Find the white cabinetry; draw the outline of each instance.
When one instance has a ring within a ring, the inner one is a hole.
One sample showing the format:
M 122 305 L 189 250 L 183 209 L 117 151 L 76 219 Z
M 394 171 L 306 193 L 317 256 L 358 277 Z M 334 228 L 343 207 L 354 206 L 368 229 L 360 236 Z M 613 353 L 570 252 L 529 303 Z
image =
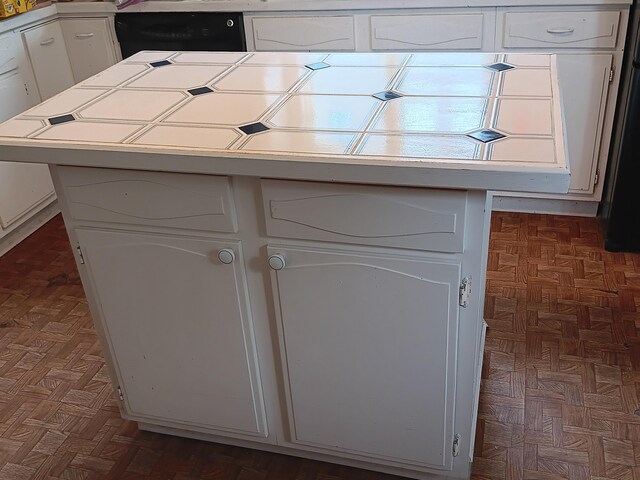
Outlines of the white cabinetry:
M 286 388 L 291 442 L 297 445 L 382 459 L 408 465 L 450 470 L 452 465 L 458 320 L 458 292 L 461 270 L 460 263 L 420 255 L 404 256 L 375 253 L 356 247 L 341 251 L 329 251 L 318 245 L 311 248 L 295 248 L 288 246 L 269 246 L 268 253 L 284 260 L 284 268 L 274 271 L 275 298 Z
M 165 424 L 189 425 L 201 430 L 243 436 L 266 436 L 267 432 L 241 245 L 238 240 L 215 240 L 153 234 L 78 229 L 76 235 L 82 246 L 83 257 L 98 295 L 109 343 L 114 355 L 129 418 L 142 421 L 159 421 Z
M 96 74 L 115 64 L 118 59 L 108 18 L 64 18 L 60 20 L 75 83 L 79 82 Z
M 61 28 L 58 21 L 53 21 L 26 30 L 22 33 L 32 64 L 41 99 L 43 101 L 75 84 Z
M 255 50 L 262 51 L 284 51 L 299 50 L 308 51 L 355 50 L 355 44 L 354 20 L 352 16 L 341 16 L 287 17 L 258 17 L 252 19 L 252 28 Z
M 472 278 L 483 279 L 489 231 L 485 192 L 340 184 L 300 181 L 56 166 L 54 172 L 71 241 L 78 254 L 79 268 L 116 388 L 120 387 L 122 416 L 140 422 L 143 429 L 191 436 L 426 478 L 468 478 L 481 362 L 483 284 L 466 290 Z
M 43 165 L 0 162 L 0 238 L 23 222 L 27 214 L 54 197 L 53 187 L 47 166 Z M 0 36 L 0 122 L 8 119 L 37 104 L 40 100 L 26 55 L 18 33 L 8 32 Z

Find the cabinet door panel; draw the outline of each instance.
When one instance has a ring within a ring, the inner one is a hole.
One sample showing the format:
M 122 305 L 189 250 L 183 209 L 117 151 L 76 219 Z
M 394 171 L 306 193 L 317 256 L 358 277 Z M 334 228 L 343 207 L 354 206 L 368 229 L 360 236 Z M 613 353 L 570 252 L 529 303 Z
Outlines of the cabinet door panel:
M 107 19 L 102 18 L 94 19 L 86 19 L 62 19 L 61 24 L 75 82 L 79 82 L 96 74 L 117 63 L 114 46 L 109 33 L 109 27 Z
M 558 72 L 563 104 L 565 108 L 565 120 L 569 162 L 571 171 L 570 193 L 592 193 L 594 189 L 594 180 L 600 154 L 600 147 L 609 84 L 609 74 L 612 62 L 612 55 L 600 54 L 558 55 Z
M 460 277 L 460 265 L 419 256 L 393 257 L 355 252 L 349 253 L 287 247 L 269 247 L 269 254 L 282 254 L 287 266 L 273 274 L 280 336 L 286 380 L 292 442 L 301 445 L 441 469 L 450 469 L 452 462 L 451 450 L 453 430 L 458 311 L 457 296 Z
M 355 38 L 353 17 L 347 16 L 318 16 L 316 17 L 259 17 L 252 20 L 255 47 L 257 51 L 266 51 L 270 50 L 279 51 L 292 51 L 296 50 L 309 51 L 355 50 Z
M 42 25 L 38 26 L 23 32 L 24 39 L 28 49 L 41 98 L 43 101 L 75 84 L 61 28 L 58 20 Z
M 128 412 L 137 419 L 152 418 L 162 421 L 191 425 L 206 429 L 257 436 L 267 436 L 263 403 L 240 243 L 236 241 L 216 241 L 148 234 L 139 234 L 78 229 L 77 233 L 89 273 L 98 295 L 108 338 L 116 359 Z M 235 262 L 223 265 L 217 258 L 217 251 L 223 248 L 230 248 L 236 252 Z

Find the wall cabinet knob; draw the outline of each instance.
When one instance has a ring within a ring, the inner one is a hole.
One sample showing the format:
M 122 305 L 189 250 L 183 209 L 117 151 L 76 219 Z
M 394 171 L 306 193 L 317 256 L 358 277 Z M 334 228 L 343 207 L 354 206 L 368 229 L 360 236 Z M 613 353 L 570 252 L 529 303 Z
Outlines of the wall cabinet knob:
M 235 253 L 230 249 L 225 248 L 218 251 L 218 258 L 222 264 L 230 264 L 234 262 L 235 258 Z
M 286 265 L 285 259 L 284 259 L 283 255 L 279 254 L 276 254 L 269 256 L 268 261 L 270 268 L 277 271 L 278 270 L 282 270 Z

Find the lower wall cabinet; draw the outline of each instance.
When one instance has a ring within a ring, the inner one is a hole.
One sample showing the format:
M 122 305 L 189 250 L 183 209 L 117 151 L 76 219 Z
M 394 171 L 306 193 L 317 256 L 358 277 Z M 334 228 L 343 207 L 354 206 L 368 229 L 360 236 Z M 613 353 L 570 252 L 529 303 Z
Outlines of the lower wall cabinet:
M 135 205 L 152 205 L 155 189 L 134 183 L 143 172 L 55 166 L 53 170 L 67 226 L 98 333 L 101 337 L 123 416 L 140 422 L 144 427 L 330 461 L 419 478 L 466 478 L 469 474 L 481 360 L 483 282 L 488 221 L 485 192 L 471 192 L 165 173 L 154 173 L 154 181 L 168 188 L 189 185 L 224 185 L 236 207 L 228 212 L 238 224 L 237 231 L 187 229 L 176 217 L 195 215 L 204 208 L 199 202 L 171 212 L 165 225 L 101 215 L 89 216 L 75 204 L 90 198 L 94 209 L 117 207 L 120 212 L 141 211 Z M 396 231 L 398 247 L 384 234 L 403 211 L 408 219 L 429 216 L 436 224 L 422 227 L 418 239 L 403 243 L 401 236 L 416 236 L 412 228 Z M 346 216 L 353 215 L 371 220 L 356 235 L 350 235 Z M 134 195 L 115 187 L 105 192 L 103 184 L 113 178 L 136 185 Z M 437 238 L 452 229 L 461 240 L 449 252 Z M 308 225 L 302 239 L 295 238 L 300 232 L 276 222 L 301 221 Z M 325 200 L 312 208 L 302 208 L 305 199 L 316 198 L 323 191 Z M 331 239 L 311 232 L 328 228 L 335 231 Z M 78 198 L 77 179 L 82 177 L 83 195 Z M 444 229 L 453 214 L 453 228 Z M 159 219 L 163 212 L 146 212 Z M 336 202 L 349 207 L 336 210 Z M 473 277 L 479 285 L 469 289 Z

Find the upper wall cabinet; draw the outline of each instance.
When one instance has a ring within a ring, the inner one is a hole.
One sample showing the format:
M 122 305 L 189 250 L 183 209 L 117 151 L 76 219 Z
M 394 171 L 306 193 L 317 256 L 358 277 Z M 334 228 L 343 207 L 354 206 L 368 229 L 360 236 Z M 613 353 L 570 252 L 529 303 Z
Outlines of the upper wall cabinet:
M 267 51 L 271 50 L 282 51 L 310 51 L 355 50 L 354 20 L 352 16 L 318 16 L 314 17 L 256 17 L 252 19 L 252 27 L 256 51 Z
M 75 83 L 61 28 L 57 20 L 28 29 L 22 33 L 31 61 L 41 99 L 43 101 L 70 87 Z
M 384 16 L 375 15 L 371 17 L 371 45 L 373 50 L 396 50 L 455 49 L 478 50 L 483 48 L 483 42 L 485 18 L 483 13 L 467 14 L 455 14 L 402 15 Z
M 96 74 L 117 63 L 117 57 L 111 30 L 107 18 L 65 18 L 60 21 L 75 82 L 79 82 Z
M 593 11 L 589 12 L 575 11 L 555 11 L 553 12 L 509 12 L 504 15 L 504 27 L 503 47 L 508 48 L 615 48 L 617 39 L 620 16 L 620 11 Z

